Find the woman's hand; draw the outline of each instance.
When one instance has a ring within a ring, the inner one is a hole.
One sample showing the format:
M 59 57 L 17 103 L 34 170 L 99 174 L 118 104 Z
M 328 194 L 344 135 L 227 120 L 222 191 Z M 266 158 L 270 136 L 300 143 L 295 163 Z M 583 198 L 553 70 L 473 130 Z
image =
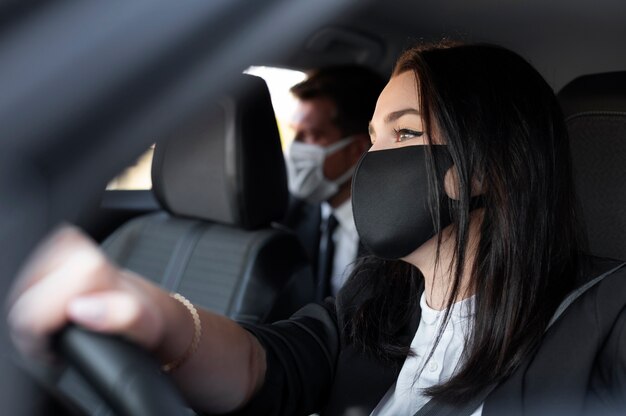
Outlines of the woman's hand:
M 165 298 L 157 293 L 161 290 L 154 287 L 148 289 L 149 283 L 127 271 L 123 271 L 109 261 L 97 246 L 76 228 L 65 226 L 57 231 L 40 245 L 21 272 L 11 297 L 8 319 L 14 341 L 20 350 L 27 355 L 45 355 L 49 336 L 60 329 L 69 322 L 74 322 L 97 332 L 120 334 L 150 350 L 154 350 L 162 341 L 164 333 L 164 319 L 158 298 Z
M 75 228 L 65 226 L 40 245 L 22 270 L 10 297 L 9 322 L 13 339 L 20 350 L 27 355 L 47 356 L 49 337 L 68 323 L 73 322 L 98 332 L 122 335 L 152 352 L 161 363 L 168 363 L 182 356 L 189 347 L 194 335 L 194 323 L 188 309 L 166 292 L 140 277 L 113 264 L 91 240 Z M 202 331 L 199 348 L 171 375 L 190 405 L 202 412 L 227 412 L 244 405 L 262 385 L 266 372 L 265 352 L 256 338 L 228 318 L 198 308 Z

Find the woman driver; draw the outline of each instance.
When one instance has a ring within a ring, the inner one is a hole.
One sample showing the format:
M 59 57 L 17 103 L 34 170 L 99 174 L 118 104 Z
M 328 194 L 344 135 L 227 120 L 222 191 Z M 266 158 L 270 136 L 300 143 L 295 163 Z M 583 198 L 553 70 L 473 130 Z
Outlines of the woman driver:
M 370 126 L 373 147 L 361 160 L 353 181 L 353 208 L 360 239 L 374 255 L 360 262 L 337 299 L 303 308 L 289 320 L 265 326 L 241 326 L 221 316 L 196 308 L 107 261 L 96 246 L 74 229 L 64 228 L 43 245 L 23 271 L 9 316 L 16 342 L 26 353 L 44 353 L 47 336 L 72 320 L 96 331 L 122 334 L 150 350 L 167 368 L 189 402 L 197 411 L 215 413 L 236 411 L 249 414 L 411 415 L 428 405 L 452 414 L 483 415 L 519 414 L 523 415 L 626 414 L 626 269 L 617 262 L 581 256 L 567 135 L 559 107 L 549 86 L 532 67 L 516 54 L 498 47 L 481 45 L 433 45 L 409 50 L 401 56 L 377 104 Z M 584 292 L 551 324 L 566 295 L 600 275 L 605 278 Z

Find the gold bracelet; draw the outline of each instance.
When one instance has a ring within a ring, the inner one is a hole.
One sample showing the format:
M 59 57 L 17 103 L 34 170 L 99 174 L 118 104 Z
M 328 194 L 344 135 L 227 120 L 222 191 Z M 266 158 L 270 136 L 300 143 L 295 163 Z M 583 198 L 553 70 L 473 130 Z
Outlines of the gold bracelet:
M 199 346 L 202 333 L 201 321 L 196 308 L 188 299 L 178 293 L 171 293 L 170 296 L 183 304 L 190 313 L 192 317 L 194 325 L 194 332 L 191 344 L 189 346 L 183 355 L 176 359 L 162 366 L 162 371 L 168 373 L 180 367 L 189 357 L 195 353 Z

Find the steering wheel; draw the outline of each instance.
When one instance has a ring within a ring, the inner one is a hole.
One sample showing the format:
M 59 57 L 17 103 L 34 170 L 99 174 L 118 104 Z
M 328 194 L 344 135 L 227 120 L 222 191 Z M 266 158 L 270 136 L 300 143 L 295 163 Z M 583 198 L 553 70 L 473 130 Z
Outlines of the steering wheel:
M 53 346 L 57 353 L 91 385 L 99 396 L 103 398 L 116 414 L 122 416 L 165 416 L 188 415 L 189 411 L 183 399 L 169 378 L 160 369 L 158 363 L 143 350 L 137 346 L 120 337 L 95 333 L 73 325 L 69 325 L 54 337 Z
M 20 7 L 3 7 L 3 24 L 0 60 L 11 64 L 0 66 L 0 149 L 0 253 L 0 293 L 7 294 L 11 280 L 38 239 L 59 222 L 77 222 L 86 203 L 99 200 L 103 185 L 157 139 L 165 137 L 234 82 L 232 76 L 253 63 L 268 60 L 269 49 L 287 54 L 305 42 L 312 30 L 333 15 L 357 4 L 351 0 L 321 0 L 314 2 L 296 2 L 285 0 L 254 2 L 243 0 L 189 2 L 186 8 L 165 0 L 129 4 L 121 2 L 57 2 L 43 6 L 42 2 L 16 2 Z M 122 415 L 183 415 L 184 407 L 181 397 L 147 354 L 122 340 L 95 334 L 73 327 L 64 330 L 56 339 L 58 353 L 91 383 L 116 412 Z M 5 414 L 18 414 L 33 391 L 14 381 L 19 371 L 0 360 L 3 387 L 0 391 L 0 405 Z M 11 350 L 5 325 L 0 322 L 0 354 Z M 147 24 L 145 15 L 162 24 Z M 76 32 L 83 35 L 76 42 Z

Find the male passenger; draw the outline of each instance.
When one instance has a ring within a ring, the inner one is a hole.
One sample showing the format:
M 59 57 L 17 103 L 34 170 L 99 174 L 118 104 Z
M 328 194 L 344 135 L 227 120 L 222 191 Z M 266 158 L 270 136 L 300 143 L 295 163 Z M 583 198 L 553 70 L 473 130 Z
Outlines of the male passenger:
M 299 101 L 292 123 L 295 134 L 294 140 L 288 152 L 287 160 L 289 187 L 292 196 L 288 213 L 283 223 L 297 233 L 312 261 L 317 281 L 316 300 L 336 295 L 346 279 L 357 256 L 363 254 L 354 223 L 351 204 L 351 179 L 357 163 L 362 155 L 369 147 L 368 123 L 373 113 L 377 98 L 385 84 L 382 77 L 369 69 L 357 66 L 340 66 L 320 69 L 314 72 L 304 81 L 292 87 L 291 91 Z

